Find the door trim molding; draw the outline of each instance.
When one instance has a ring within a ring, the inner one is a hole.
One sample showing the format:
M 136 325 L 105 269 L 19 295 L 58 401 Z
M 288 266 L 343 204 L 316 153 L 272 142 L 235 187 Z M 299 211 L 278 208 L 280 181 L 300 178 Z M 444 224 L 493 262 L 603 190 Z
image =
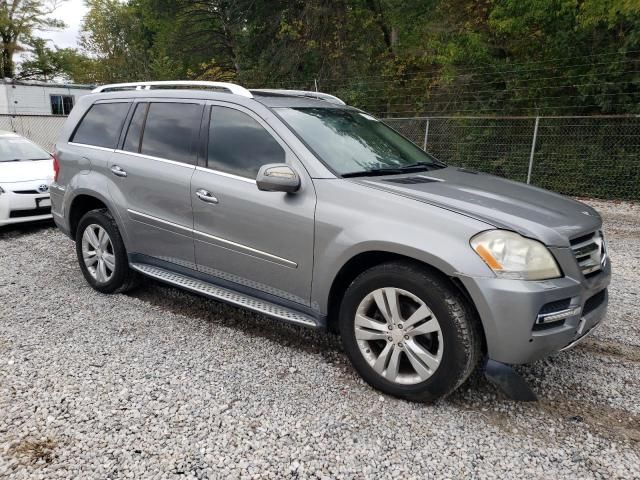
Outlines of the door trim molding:
M 220 243 L 222 248 L 227 248 L 256 257 L 257 256 L 264 260 L 270 261 L 286 267 L 295 269 L 298 267 L 297 263 L 292 261 L 246 245 L 241 244 L 219 237 L 202 232 L 197 230 L 193 230 L 197 240 L 212 244 L 212 242 L 207 240 Z M 204 237 L 204 240 L 196 237 Z
M 296 269 L 298 265 L 297 263 L 282 257 L 242 244 L 235 242 L 184 226 L 150 215 L 131 209 L 126 209 L 135 221 L 137 217 L 142 217 L 142 219 L 151 220 L 155 222 L 181 230 L 190 234 L 197 240 L 212 244 L 211 241 L 219 243 L 221 248 L 227 248 L 264 260 L 272 262 L 285 267 Z M 136 221 L 141 221 L 147 223 L 139 219 Z
M 182 225 L 167 221 L 157 217 L 153 216 L 131 209 L 127 209 L 127 211 L 130 215 L 133 220 L 149 224 L 152 226 L 157 226 L 144 221 L 145 220 L 151 220 L 154 222 L 180 230 L 189 234 L 193 234 L 193 229 L 186 227 Z
M 243 181 L 249 183 L 256 184 L 256 180 L 254 179 L 233 174 L 200 166 L 196 166 L 196 170 L 221 176 L 238 180 Z
M 130 155 L 146 159 L 158 161 L 160 162 L 178 166 L 191 169 L 192 171 L 195 167 L 195 165 L 191 163 L 177 161 L 140 153 L 127 151 L 119 149 L 115 149 L 114 152 L 119 154 Z

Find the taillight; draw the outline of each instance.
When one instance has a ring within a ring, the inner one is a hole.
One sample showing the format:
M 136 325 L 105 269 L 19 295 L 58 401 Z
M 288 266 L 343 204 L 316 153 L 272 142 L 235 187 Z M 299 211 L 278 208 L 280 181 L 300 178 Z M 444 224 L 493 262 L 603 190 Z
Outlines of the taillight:
M 56 154 L 52 152 L 53 162 L 54 178 L 54 182 L 57 182 L 60 170 L 60 166 L 59 161 Z

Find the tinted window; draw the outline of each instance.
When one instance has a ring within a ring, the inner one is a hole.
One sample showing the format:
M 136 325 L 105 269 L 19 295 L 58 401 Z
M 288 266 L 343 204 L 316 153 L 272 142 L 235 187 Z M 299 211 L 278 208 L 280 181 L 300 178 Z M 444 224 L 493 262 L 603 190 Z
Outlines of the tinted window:
M 139 152 L 140 146 L 140 140 L 143 126 L 148 105 L 147 103 L 138 103 L 128 128 L 123 148 L 125 150 L 135 152 Z
M 198 133 L 201 119 L 202 106 L 197 104 L 175 103 L 151 103 L 148 110 L 141 147 L 141 153 L 148 155 L 189 163 L 195 163 L 195 153 L 192 144 Z
M 208 148 L 208 160 L 207 164 L 209 168 L 251 178 L 255 178 L 260 167 L 265 164 L 272 163 L 285 163 L 285 152 L 275 139 L 258 123 L 249 116 L 236 110 L 223 107 L 212 107 Z
M 129 105 L 128 103 L 104 103 L 93 105 L 81 121 L 72 139 L 73 142 L 110 148 L 115 148 L 122 124 L 126 116 Z

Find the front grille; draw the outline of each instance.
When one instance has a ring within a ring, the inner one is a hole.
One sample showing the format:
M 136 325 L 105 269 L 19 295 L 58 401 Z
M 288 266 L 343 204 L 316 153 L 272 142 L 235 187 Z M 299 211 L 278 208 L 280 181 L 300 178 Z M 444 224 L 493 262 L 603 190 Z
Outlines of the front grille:
M 606 261 L 606 256 L 605 245 L 602 233 L 600 231 L 581 236 L 571 240 L 571 248 L 581 271 L 587 277 L 594 275 L 604 268 Z
M 10 212 L 10 218 L 19 218 L 36 216 L 50 214 L 51 212 L 51 207 L 43 207 L 39 208 L 25 210 L 16 210 Z
M 596 309 L 605 301 L 606 295 L 607 290 L 605 289 L 590 297 L 585 303 L 582 312 L 583 316 L 587 315 Z

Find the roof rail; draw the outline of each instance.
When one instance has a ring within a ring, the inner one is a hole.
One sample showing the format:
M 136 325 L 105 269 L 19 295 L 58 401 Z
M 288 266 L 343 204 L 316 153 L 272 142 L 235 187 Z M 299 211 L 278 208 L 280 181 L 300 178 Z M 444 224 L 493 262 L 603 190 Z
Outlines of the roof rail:
M 346 105 L 346 103 L 338 97 L 325 93 L 313 91 L 299 90 L 271 89 L 251 89 L 250 92 L 290 96 L 295 96 L 313 98 L 326 101 L 332 103 L 340 105 Z
M 153 87 L 170 87 L 174 86 L 195 87 L 219 88 L 228 90 L 230 93 L 253 99 L 251 92 L 243 87 L 232 83 L 225 82 L 203 81 L 186 81 L 180 80 L 178 81 L 152 81 L 108 84 L 95 88 L 91 93 L 98 93 L 107 91 L 122 90 L 149 90 Z

